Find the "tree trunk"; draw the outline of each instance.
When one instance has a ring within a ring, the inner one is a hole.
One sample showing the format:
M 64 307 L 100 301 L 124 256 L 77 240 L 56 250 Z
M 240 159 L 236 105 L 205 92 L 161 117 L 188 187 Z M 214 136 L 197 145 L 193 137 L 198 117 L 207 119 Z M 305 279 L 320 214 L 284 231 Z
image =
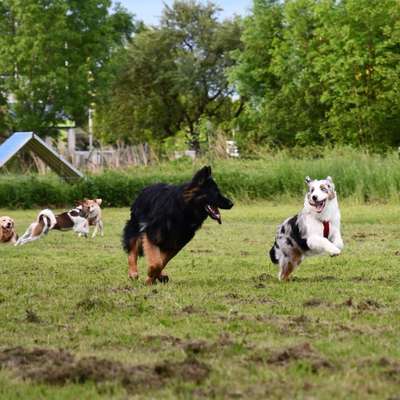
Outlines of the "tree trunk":
M 195 151 L 196 155 L 200 154 L 200 143 L 199 132 L 194 128 L 193 124 L 189 124 L 188 141 L 188 146 L 189 150 Z

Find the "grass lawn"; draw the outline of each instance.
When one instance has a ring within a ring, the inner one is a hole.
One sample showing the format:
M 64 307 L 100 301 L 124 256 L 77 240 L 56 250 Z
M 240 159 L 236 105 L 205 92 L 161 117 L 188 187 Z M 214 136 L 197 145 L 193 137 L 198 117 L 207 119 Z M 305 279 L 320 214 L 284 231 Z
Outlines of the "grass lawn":
M 127 280 L 127 259 L 120 246 L 121 229 L 129 214 L 127 209 L 104 209 L 105 236 L 94 239 L 77 238 L 73 233 L 52 232 L 43 239 L 19 248 L 2 245 L 0 249 L 0 399 L 52 399 L 141 398 L 164 399 L 189 398 L 298 399 L 400 399 L 400 241 L 399 206 L 342 204 L 342 218 L 345 249 L 340 258 L 318 257 L 307 259 L 288 284 L 277 281 L 277 269 L 265 256 L 272 243 L 276 225 L 299 209 L 299 204 L 275 205 L 271 203 L 241 204 L 223 213 L 223 225 L 209 219 L 190 244 L 172 260 L 168 267 L 170 281 L 167 285 L 144 286 L 145 268 L 142 259 L 139 283 Z M 21 211 L 0 210 L 0 215 L 9 215 L 15 218 L 20 235 L 36 216 L 37 210 Z

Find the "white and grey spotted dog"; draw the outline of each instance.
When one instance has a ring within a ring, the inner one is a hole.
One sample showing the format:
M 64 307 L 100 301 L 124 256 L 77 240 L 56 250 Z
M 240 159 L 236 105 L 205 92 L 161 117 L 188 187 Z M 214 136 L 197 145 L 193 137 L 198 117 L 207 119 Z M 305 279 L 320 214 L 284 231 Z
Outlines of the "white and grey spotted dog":
M 305 257 L 315 255 L 326 253 L 332 256 L 336 256 L 340 254 L 344 246 L 340 230 L 340 213 L 334 183 L 329 175 L 326 179 L 320 180 L 312 180 L 309 176 L 304 180 L 309 188 L 305 196 L 303 211 L 293 217 L 287 219 L 278 227 L 275 242 L 269 253 L 272 262 L 279 265 L 280 269 L 278 275 L 279 280 L 287 280 L 292 272 L 298 267 Z

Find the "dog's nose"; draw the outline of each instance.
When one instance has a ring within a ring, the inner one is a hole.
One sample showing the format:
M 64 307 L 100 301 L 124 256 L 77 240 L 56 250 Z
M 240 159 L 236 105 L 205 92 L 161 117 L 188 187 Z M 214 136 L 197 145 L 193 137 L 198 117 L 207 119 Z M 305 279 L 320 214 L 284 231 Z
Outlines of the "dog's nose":
M 315 195 L 312 196 L 313 201 L 317 201 L 317 196 Z
M 234 203 L 233 202 L 229 200 L 228 203 L 227 209 L 231 209 L 233 207 Z
M 7 228 L 10 228 L 11 227 L 11 223 L 7 223 Z

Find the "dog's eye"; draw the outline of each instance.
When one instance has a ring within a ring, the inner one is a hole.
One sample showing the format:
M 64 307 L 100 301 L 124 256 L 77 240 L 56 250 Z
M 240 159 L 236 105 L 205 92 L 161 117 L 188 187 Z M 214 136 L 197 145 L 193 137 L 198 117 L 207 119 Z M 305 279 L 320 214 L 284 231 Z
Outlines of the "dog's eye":
M 312 194 L 314 192 L 315 188 L 313 186 L 310 191 Z
M 328 192 L 328 190 L 326 186 L 321 185 L 320 188 L 323 192 Z

